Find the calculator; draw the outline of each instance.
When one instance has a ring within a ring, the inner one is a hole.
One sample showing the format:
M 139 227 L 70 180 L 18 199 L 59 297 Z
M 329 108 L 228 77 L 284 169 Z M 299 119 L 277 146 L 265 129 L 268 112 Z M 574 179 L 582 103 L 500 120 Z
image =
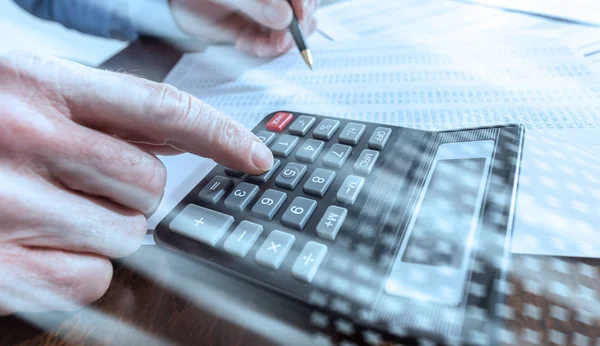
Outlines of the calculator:
M 188 255 L 240 279 L 245 285 L 293 300 L 314 309 L 314 318 L 325 330 L 335 324 L 337 332 L 377 331 L 388 337 L 413 337 L 451 344 L 494 345 L 495 308 L 501 299 L 506 276 L 520 164 L 525 132 L 523 125 L 514 124 L 439 131 L 429 131 L 283 110 L 268 114 L 252 131 L 271 149 L 274 156 L 273 168 L 260 175 L 249 175 L 218 165 L 159 223 L 154 234 L 157 244 Z

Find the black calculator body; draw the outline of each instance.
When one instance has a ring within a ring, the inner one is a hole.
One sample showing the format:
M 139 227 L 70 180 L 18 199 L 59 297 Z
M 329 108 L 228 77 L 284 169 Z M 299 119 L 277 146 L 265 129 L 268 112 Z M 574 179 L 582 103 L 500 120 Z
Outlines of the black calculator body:
M 343 334 L 363 330 L 375 331 L 389 338 L 418 338 L 448 344 L 485 345 L 497 343 L 495 308 L 502 297 L 509 256 L 511 234 L 524 133 L 522 125 L 506 125 L 435 132 L 281 110 L 268 115 L 252 130 L 274 153 L 275 163 L 272 170 L 260 176 L 251 176 L 217 165 L 160 223 L 155 231 L 156 243 L 192 256 L 240 279 L 240 285 L 287 298 L 315 310 L 314 320 L 346 321 L 334 328 Z

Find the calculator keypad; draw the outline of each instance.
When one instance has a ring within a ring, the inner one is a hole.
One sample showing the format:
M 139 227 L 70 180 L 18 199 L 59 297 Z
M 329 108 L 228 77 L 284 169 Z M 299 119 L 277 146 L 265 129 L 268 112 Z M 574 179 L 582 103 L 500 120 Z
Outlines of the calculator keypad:
M 273 230 L 256 253 L 255 259 L 258 263 L 270 269 L 278 269 L 290 250 L 295 240 L 295 236 L 278 230 Z
M 282 270 L 282 264 L 288 261 L 284 267 L 295 279 L 307 283 L 312 282 L 332 245 L 339 237 L 350 210 L 359 197 L 366 181 L 380 160 L 380 151 L 391 137 L 391 129 L 378 127 L 375 134 L 367 130 L 367 125 L 356 122 L 342 122 L 338 120 L 305 115 L 287 117 L 287 112 L 279 112 L 269 121 L 271 125 L 256 132 L 257 137 L 269 146 L 275 158 L 271 170 L 259 175 L 251 175 L 225 168 L 222 175 L 217 175 L 202 187 L 197 197 L 206 207 L 189 204 L 170 224 L 172 230 L 187 237 L 216 248 L 240 260 L 249 261 L 268 270 Z
M 309 178 L 306 182 L 303 188 L 304 192 L 314 196 L 323 197 L 335 179 L 336 175 L 334 171 L 329 170 L 320 168 L 316 168 L 313 172 Z
M 344 203 L 349 204 L 353 204 L 356 200 L 364 184 L 365 179 L 358 176 L 351 175 L 347 176 L 342 185 L 338 191 L 336 197 L 338 201 Z
M 294 135 L 305 136 L 309 131 L 315 123 L 316 121 L 315 117 L 307 116 L 302 115 L 298 117 L 292 124 L 289 128 L 289 133 Z
M 245 257 L 255 243 L 263 232 L 263 226 L 247 221 L 242 221 L 235 229 L 227 239 L 224 244 L 223 247 L 225 251 L 233 255 L 241 258 Z
M 243 211 L 248 205 L 258 192 L 260 188 L 256 185 L 244 182 L 240 182 L 225 200 L 224 203 L 227 208 L 232 210 Z
M 285 193 L 275 190 L 269 189 L 260 197 L 253 207 L 251 212 L 256 216 L 267 220 L 271 220 L 280 208 L 287 198 L 287 196 Z
M 334 240 L 336 237 L 345 219 L 348 212 L 347 209 L 337 206 L 329 206 L 321 219 L 318 224 L 316 230 L 317 235 L 322 238 L 329 240 Z
M 323 119 L 317 126 L 313 133 L 313 137 L 319 139 L 326 140 L 330 140 L 340 126 L 340 121 L 332 119 Z
M 219 201 L 229 190 L 233 185 L 233 181 L 226 177 L 220 176 L 216 176 L 201 190 L 198 197 L 203 201 L 209 203 L 213 204 Z
M 392 131 L 390 128 L 382 127 L 377 127 L 373 132 L 369 139 L 368 144 L 369 148 L 378 150 L 382 150 L 385 146 L 391 135 Z
M 361 174 L 366 175 L 370 174 L 379 156 L 379 152 L 374 150 L 366 149 L 361 152 L 359 157 L 356 161 L 354 165 L 354 170 L 357 174 Z
M 292 268 L 292 275 L 300 280 L 307 282 L 311 282 L 323 260 L 327 252 L 327 246 L 310 240 L 304 247 L 302 251 L 296 260 Z
M 283 131 L 288 124 L 293 120 L 293 114 L 285 112 L 278 112 L 272 117 L 266 125 L 266 128 L 270 131 L 279 132 Z
M 276 136 L 275 133 L 267 131 L 259 131 L 257 134 L 257 136 L 264 144 L 268 146 L 272 143 Z
M 274 143 L 271 147 L 271 151 L 272 151 L 274 155 L 282 157 L 288 157 L 291 153 L 299 141 L 298 137 L 289 135 L 281 135 Z
M 317 202 L 313 200 L 302 197 L 296 197 L 289 206 L 283 215 L 281 220 L 282 224 L 288 227 L 298 230 L 302 230 L 312 215 L 317 206 Z
M 331 168 L 340 169 L 344 164 L 350 155 L 352 150 L 351 146 L 339 144 L 334 144 L 325 155 L 323 159 L 323 166 Z
M 302 144 L 296 153 L 296 159 L 299 161 L 310 163 L 314 162 L 317 157 L 325 146 L 325 144 L 323 141 L 312 139 L 308 139 Z
M 365 124 L 352 123 L 348 123 L 344 128 L 338 138 L 339 142 L 341 143 L 355 145 L 357 144 L 364 133 L 366 128 Z
M 276 185 L 280 187 L 288 189 L 293 190 L 302 178 L 308 169 L 305 165 L 296 163 L 290 162 L 282 169 L 280 173 L 277 177 L 275 181 Z
M 183 210 L 171 223 L 169 226 L 172 231 L 210 246 L 215 246 L 234 221 L 234 217 L 202 207 L 194 205 L 188 205 Z

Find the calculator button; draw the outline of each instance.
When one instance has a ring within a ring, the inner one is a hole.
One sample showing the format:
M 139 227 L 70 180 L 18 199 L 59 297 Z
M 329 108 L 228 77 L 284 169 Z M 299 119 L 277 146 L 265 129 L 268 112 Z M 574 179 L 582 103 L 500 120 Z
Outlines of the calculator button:
M 271 119 L 267 124 L 266 127 L 269 131 L 277 132 L 281 132 L 292 120 L 294 116 L 290 113 L 282 112 L 277 112 Z
M 323 165 L 330 168 L 334 168 L 338 169 L 341 168 L 346 161 L 350 154 L 352 149 L 350 146 L 335 143 L 328 151 L 323 158 Z
M 257 252 L 255 258 L 258 263 L 270 269 L 278 269 L 295 241 L 295 236 L 278 230 L 273 230 Z
M 379 150 L 383 149 L 390 137 L 392 130 L 389 128 L 381 127 L 377 127 L 372 134 L 368 142 L 369 148 Z
M 374 150 L 366 149 L 361 152 L 361 153 L 354 165 L 354 171 L 359 174 L 363 174 L 366 175 L 370 174 L 379 156 L 379 152 Z
M 262 195 L 254 205 L 251 211 L 253 215 L 264 219 L 271 220 L 287 198 L 286 194 L 280 191 L 269 189 Z
M 273 154 L 279 156 L 284 157 L 288 157 L 292 151 L 299 141 L 298 137 L 289 135 L 281 135 L 274 143 L 271 147 Z
M 276 159 L 274 160 L 273 161 L 273 166 L 271 166 L 271 169 L 263 173 L 264 174 L 254 175 L 248 174 L 248 180 L 259 183 L 263 183 L 270 179 L 277 170 L 281 164 L 281 161 L 280 161 Z
M 323 141 L 312 139 L 307 139 L 303 144 L 296 153 L 296 160 L 310 163 L 314 162 L 317 157 L 320 153 L 324 147 L 325 143 Z
M 340 134 L 338 138 L 339 142 L 341 143 L 354 145 L 358 143 L 365 131 L 366 127 L 364 124 L 352 123 L 348 123 L 344 128 Z
M 336 131 L 340 125 L 340 121 L 331 119 L 323 119 L 316 128 L 313 132 L 313 136 L 314 138 L 327 140 L 331 139 Z
M 221 176 L 216 176 L 201 190 L 198 196 L 202 201 L 209 203 L 215 203 L 220 200 L 223 196 L 233 185 L 233 181 L 229 178 Z
M 177 217 L 170 223 L 169 228 L 174 232 L 214 247 L 234 221 L 232 216 L 221 213 L 195 205 L 187 205 Z
M 245 257 L 263 231 L 263 227 L 261 225 L 247 221 L 242 221 L 235 229 L 225 242 L 223 246 L 225 251 L 233 255 L 240 257 Z
M 259 131 L 256 135 L 264 144 L 268 146 L 269 145 L 272 143 L 276 136 L 275 133 L 266 131 Z
M 234 189 L 224 201 L 225 206 L 229 209 L 239 211 L 243 211 L 248 205 L 254 197 L 259 191 L 259 186 L 251 184 L 244 182 L 240 182 Z
M 296 197 L 289 206 L 283 215 L 281 220 L 282 224 L 288 227 L 293 228 L 298 230 L 302 230 L 312 215 L 317 206 L 317 202 L 313 200 L 302 197 Z
M 300 164 L 291 162 L 286 165 L 281 171 L 275 180 L 275 184 L 280 187 L 290 189 L 294 189 L 306 172 L 308 168 L 304 165 Z
M 334 240 L 338 233 L 348 213 L 347 209 L 341 207 L 335 206 L 329 206 L 318 224 L 316 230 L 317 235 L 322 238 L 330 240 Z
M 364 178 L 352 175 L 347 176 L 342 185 L 338 191 L 336 196 L 337 200 L 343 203 L 352 204 L 355 202 L 364 184 L 365 180 Z
M 299 116 L 289 128 L 289 133 L 291 134 L 303 136 L 307 134 L 316 121 L 315 117 L 307 116 Z
M 300 280 L 310 283 L 314 277 L 327 252 L 327 246 L 311 241 L 306 243 L 302 251 L 296 260 L 292 268 L 292 275 Z
M 306 182 L 303 188 L 304 192 L 308 194 L 323 197 L 328 189 L 331 185 L 336 177 L 336 173 L 333 171 L 320 168 L 316 168 L 313 172 L 309 178 Z
M 241 172 L 226 168 L 227 169 L 224 169 L 225 174 L 229 176 L 238 178 L 243 176 L 244 174 L 245 173 Z
M 255 182 L 263 183 L 270 179 L 277 169 L 281 164 L 281 161 L 277 159 L 274 159 L 272 167 L 270 170 L 259 175 L 248 175 L 248 180 Z

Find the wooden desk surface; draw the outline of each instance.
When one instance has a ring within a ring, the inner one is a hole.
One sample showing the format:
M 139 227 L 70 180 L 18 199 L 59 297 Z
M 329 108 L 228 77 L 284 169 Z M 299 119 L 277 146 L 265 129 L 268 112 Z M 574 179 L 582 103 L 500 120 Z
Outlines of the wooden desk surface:
M 91 306 L 77 312 L 32 314 L 20 318 L 10 317 L 0 318 L 0 345 L 149 345 L 154 344 L 207 345 L 268 345 L 273 343 L 192 303 L 181 294 L 162 284 L 167 281 L 151 279 L 140 266 L 152 259 L 151 269 L 162 275 L 168 275 L 170 268 L 160 266 L 162 251 L 152 246 L 145 246 L 132 256 L 116 263 L 113 280 L 107 294 Z M 600 291 L 600 259 L 559 258 L 543 256 L 512 255 L 509 294 L 500 308 L 504 318 L 504 329 L 500 332 L 504 345 L 595 345 L 600 335 L 600 307 L 598 295 Z M 114 70 L 120 69 L 131 73 L 142 74 L 151 79 L 160 80 L 180 57 L 178 51 L 154 41 L 136 42 L 101 67 Z

